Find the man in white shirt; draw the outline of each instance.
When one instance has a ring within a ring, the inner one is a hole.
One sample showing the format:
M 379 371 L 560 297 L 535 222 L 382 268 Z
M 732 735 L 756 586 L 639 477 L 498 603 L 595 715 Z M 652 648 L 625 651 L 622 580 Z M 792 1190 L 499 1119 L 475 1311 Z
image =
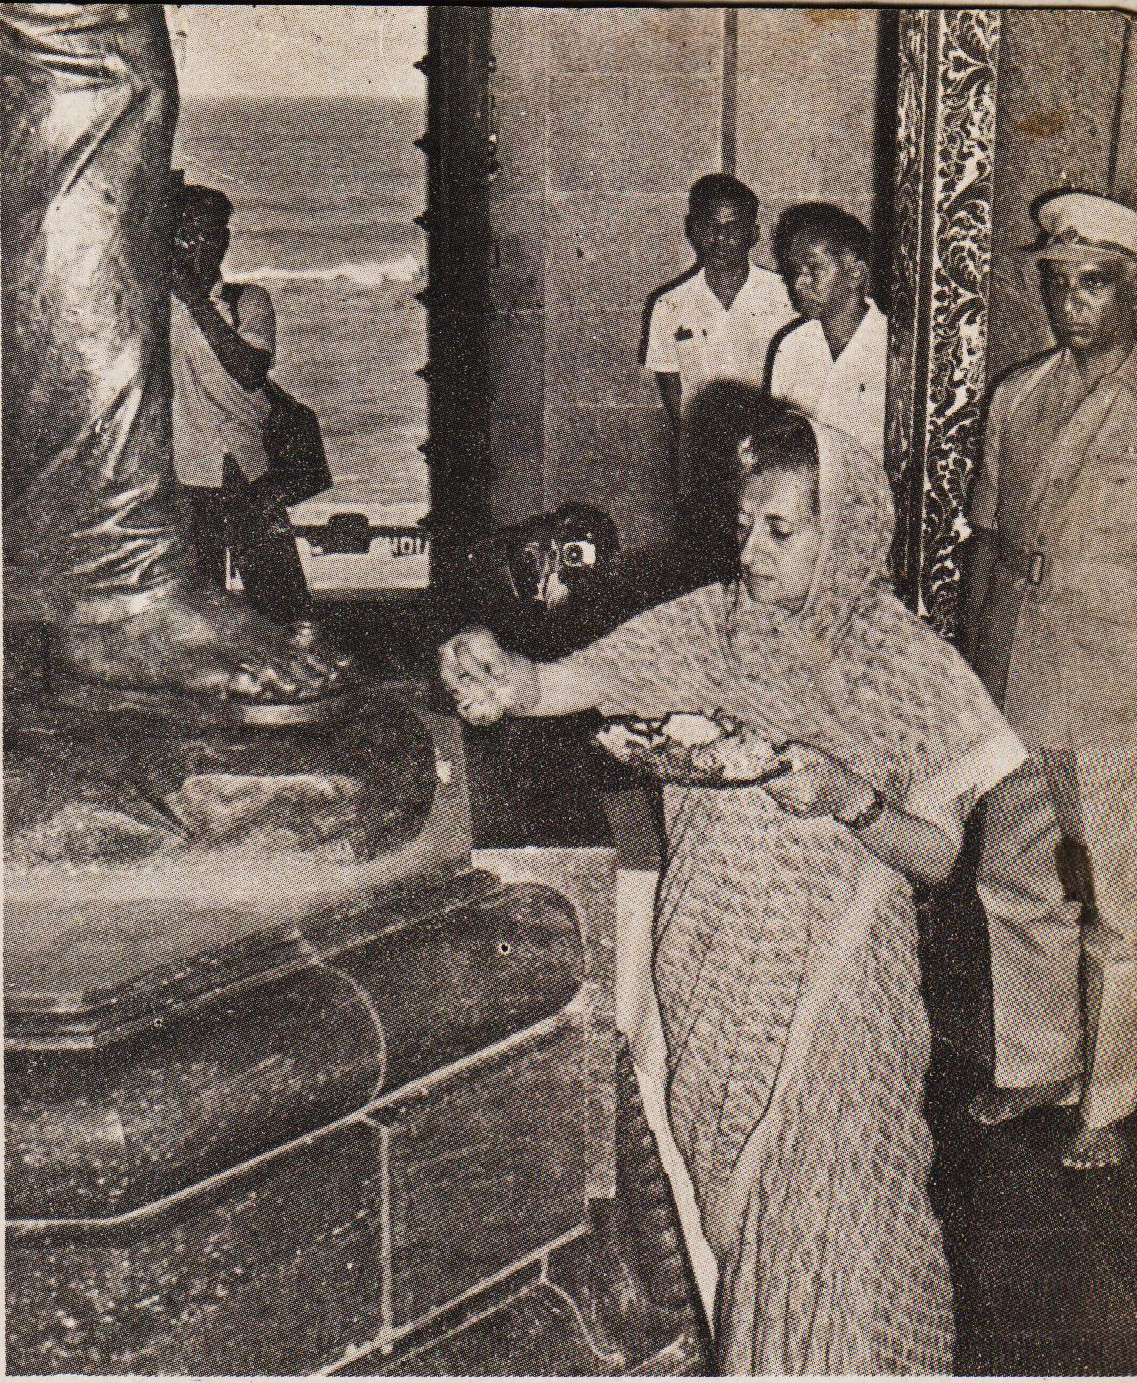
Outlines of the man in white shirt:
M 795 307 L 806 320 L 788 332 L 777 346 L 771 368 L 771 393 L 796 407 L 815 420 L 851 435 L 865 451 L 883 460 L 887 363 L 887 319 L 868 295 L 872 243 L 867 228 L 852 215 L 831 204 L 811 203 L 791 208 L 780 220 L 774 236 L 775 252 Z
M 258 285 L 226 285 L 220 267 L 229 244 L 230 199 L 216 189 L 191 185 L 184 188 L 173 263 L 171 318 L 172 432 L 175 469 L 190 511 L 190 529 L 200 572 L 208 583 L 224 584 L 226 547 L 233 552 L 249 601 L 280 624 L 307 618 L 311 604 L 287 512 L 270 468 L 262 434 L 271 406 L 263 388 L 275 354 L 276 318 L 268 292 Z
M 793 308 L 780 275 L 750 262 L 750 252 L 758 240 L 758 198 L 748 186 L 728 174 L 710 174 L 699 179 L 690 190 L 686 231 L 699 259 L 699 272 L 660 295 L 654 305 L 649 326 L 646 365 L 654 374 L 665 406 L 676 429 L 695 395 L 708 384 L 725 379 L 762 386 L 770 343 L 779 330 L 793 318 Z

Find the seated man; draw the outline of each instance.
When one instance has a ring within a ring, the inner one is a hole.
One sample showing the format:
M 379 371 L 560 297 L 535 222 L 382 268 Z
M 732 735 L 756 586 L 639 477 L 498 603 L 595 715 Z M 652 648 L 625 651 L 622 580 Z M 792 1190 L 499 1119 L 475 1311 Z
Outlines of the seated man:
M 174 250 L 171 319 L 172 420 L 175 471 L 189 501 L 191 534 L 203 576 L 224 586 L 226 546 L 233 552 L 248 599 L 263 613 L 283 624 L 308 615 L 310 601 L 288 514 L 269 466 L 262 432 L 271 407 L 263 389 L 275 352 L 276 323 L 271 299 L 263 286 L 226 284 L 220 270 L 228 245 L 232 205 L 225 194 L 209 187 L 185 186 Z
M 853 437 L 864 450 L 883 459 L 887 362 L 887 320 L 868 294 L 872 244 L 867 228 L 850 214 L 830 204 L 810 203 L 792 208 L 781 217 L 774 236 L 775 253 L 795 307 L 806 320 L 786 334 L 777 347 L 771 366 L 771 391 L 819 422 L 838 429 Z
M 701 265 L 697 273 L 660 295 L 653 308 L 648 333 L 646 368 L 653 372 L 673 426 L 678 430 L 681 416 L 699 390 L 718 379 L 762 384 L 771 339 L 794 315 L 780 275 L 750 262 L 750 252 L 758 240 L 758 199 L 749 187 L 728 174 L 710 174 L 699 179 L 690 190 L 686 232 Z

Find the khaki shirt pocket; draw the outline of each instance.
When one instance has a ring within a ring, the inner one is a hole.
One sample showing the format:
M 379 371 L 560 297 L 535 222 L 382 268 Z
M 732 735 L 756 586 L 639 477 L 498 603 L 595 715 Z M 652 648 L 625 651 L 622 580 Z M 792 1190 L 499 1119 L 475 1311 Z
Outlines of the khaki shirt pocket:
M 1129 553 L 1117 551 L 1118 544 L 1103 542 L 1101 533 L 1088 538 L 1082 552 L 1065 556 L 1055 584 L 1060 587 L 1059 600 L 1074 617 L 1075 629 L 1078 613 L 1083 613 L 1091 620 L 1081 637 L 1096 643 L 1106 629 L 1116 625 L 1119 633 L 1106 639 L 1113 643 L 1123 634 L 1137 634 L 1137 549 Z M 1101 552 L 1102 547 L 1113 552 Z
M 1137 628 L 1137 458 L 1120 458 L 1115 454 L 1088 458 L 1062 519 L 1054 581 L 1055 593 L 1064 605 L 1105 621 Z
M 1087 555 L 1107 561 L 1137 554 L 1137 457 L 1132 459 L 1098 458 L 1091 460 L 1082 481 L 1077 508 L 1080 512 Z

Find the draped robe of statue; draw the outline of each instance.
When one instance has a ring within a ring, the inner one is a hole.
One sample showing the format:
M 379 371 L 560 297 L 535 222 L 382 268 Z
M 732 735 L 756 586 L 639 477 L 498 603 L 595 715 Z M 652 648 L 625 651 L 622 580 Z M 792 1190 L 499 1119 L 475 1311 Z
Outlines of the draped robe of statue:
M 332 648 L 310 621 L 274 624 L 245 602 L 206 589 L 188 562 L 171 449 L 170 308 L 173 182 L 170 165 L 178 102 L 176 75 L 161 5 L 9 4 L 0 9 L 5 113 L 2 198 L 3 354 L 3 470 L 5 611 L 21 652 L 6 662 L 5 679 L 18 698 L 49 685 L 57 708 L 105 717 L 129 705 L 174 723 L 314 724 L 343 717 L 359 681 L 353 661 Z M 44 679 L 27 653 L 40 626 Z
M 169 169 L 177 106 L 177 84 L 161 5 L 10 4 L 0 18 L 4 65 L 5 138 L 3 156 L 3 476 L 5 603 L 9 618 L 34 621 L 83 620 L 94 602 L 102 619 L 122 618 L 179 574 L 183 557 L 177 528 L 170 451 L 168 332 Z

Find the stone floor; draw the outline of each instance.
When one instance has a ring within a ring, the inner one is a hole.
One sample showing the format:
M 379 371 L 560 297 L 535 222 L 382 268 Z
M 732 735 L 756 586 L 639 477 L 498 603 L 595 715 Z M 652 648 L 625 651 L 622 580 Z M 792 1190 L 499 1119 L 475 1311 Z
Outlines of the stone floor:
M 977 1135 L 962 1127 L 956 1109 L 969 1084 L 955 1089 L 941 1142 L 940 1201 L 955 1278 L 957 1306 L 957 1371 L 962 1374 L 1011 1375 L 1127 1375 L 1137 1371 L 1137 1177 L 1133 1169 L 1081 1180 L 1059 1170 L 1057 1148 L 1073 1116 L 1040 1116 L 991 1134 Z

